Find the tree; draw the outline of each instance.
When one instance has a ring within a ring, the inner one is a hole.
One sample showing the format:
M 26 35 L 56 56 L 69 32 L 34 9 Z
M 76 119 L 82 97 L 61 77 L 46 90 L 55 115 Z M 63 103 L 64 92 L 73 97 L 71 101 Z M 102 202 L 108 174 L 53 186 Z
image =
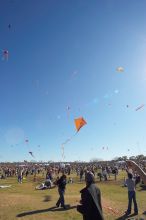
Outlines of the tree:
M 125 161 L 128 159 L 127 156 L 122 156 L 122 160 Z
M 91 163 L 96 162 L 94 163 L 99 162 L 104 160 L 100 158 L 93 158 L 89 160 L 91 161 L 89 162 L 93 162 Z
M 136 158 L 137 161 L 139 162 L 145 159 L 145 156 L 141 154 L 142 155 L 137 155 Z
M 129 160 L 136 160 L 136 157 L 135 156 L 131 156 L 130 158 L 129 156 Z

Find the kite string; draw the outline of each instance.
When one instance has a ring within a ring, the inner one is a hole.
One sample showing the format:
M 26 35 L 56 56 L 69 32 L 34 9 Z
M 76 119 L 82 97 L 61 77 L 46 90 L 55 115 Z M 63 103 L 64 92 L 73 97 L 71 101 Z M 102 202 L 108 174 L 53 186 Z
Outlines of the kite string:
M 64 147 L 64 146 L 62 144 L 62 160 L 66 159 L 65 158 Z
M 71 141 L 73 138 L 78 132 L 77 130 L 76 133 L 69 138 L 63 143 L 61 144 L 64 145 Z
M 62 151 L 62 159 L 65 159 L 64 144 L 65 145 L 72 140 L 74 136 L 79 132 L 77 130 L 74 135 L 73 135 L 69 138 L 63 143 L 62 143 L 61 147 Z

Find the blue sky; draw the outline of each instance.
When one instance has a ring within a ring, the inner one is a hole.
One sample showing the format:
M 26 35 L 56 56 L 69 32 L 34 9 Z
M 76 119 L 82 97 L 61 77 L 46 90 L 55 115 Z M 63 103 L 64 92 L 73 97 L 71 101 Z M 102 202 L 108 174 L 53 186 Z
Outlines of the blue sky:
M 88 161 L 92 158 L 101 158 L 105 160 L 124 155 L 130 156 L 141 154 L 146 154 L 146 141 L 145 137 L 146 117 L 146 106 L 135 112 L 136 107 L 146 104 L 146 17 L 145 9 L 146 5 L 145 0 L 62 0 L 25 0 L 0 0 L 0 56 L 0 98 L 1 102 L 0 115 L 0 161 L 18 161 L 29 160 L 46 161 L 50 160 L 61 161 L 70 161 L 81 160 Z M 70 142 L 65 145 L 65 158 L 62 158 L 61 145 L 76 132 L 74 119 L 82 116 L 87 123 Z M 3 50 L 8 50 L 9 55 L 8 60 L 3 57 Z M 124 71 L 119 73 L 116 69 L 123 66 Z M 30 157 L 29 151 L 33 152 L 35 158 Z

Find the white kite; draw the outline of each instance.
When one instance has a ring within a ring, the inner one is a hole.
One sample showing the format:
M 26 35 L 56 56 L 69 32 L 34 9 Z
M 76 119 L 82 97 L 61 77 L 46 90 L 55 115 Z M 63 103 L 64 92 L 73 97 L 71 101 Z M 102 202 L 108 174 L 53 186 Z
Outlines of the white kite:
M 121 67 L 117 67 L 116 70 L 118 72 L 124 72 L 124 68 L 120 66 Z

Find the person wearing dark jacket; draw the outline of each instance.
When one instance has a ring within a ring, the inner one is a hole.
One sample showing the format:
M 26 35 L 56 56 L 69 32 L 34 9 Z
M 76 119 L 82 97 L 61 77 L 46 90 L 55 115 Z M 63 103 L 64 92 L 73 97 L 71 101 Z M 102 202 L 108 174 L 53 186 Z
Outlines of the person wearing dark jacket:
M 59 196 L 59 198 L 56 204 L 56 205 L 58 208 L 61 204 L 61 208 L 62 206 L 65 210 L 66 208 L 64 198 L 65 191 L 66 185 L 66 175 L 63 174 L 57 181 Z
M 77 211 L 81 213 L 83 216 L 83 220 L 104 220 L 103 213 L 102 214 L 101 196 L 100 190 L 95 184 L 94 177 L 93 173 L 89 172 L 86 175 L 85 179 L 86 181 L 86 187 L 84 188 L 80 191 L 81 195 L 81 200 L 80 203 L 82 204 L 77 206 Z

